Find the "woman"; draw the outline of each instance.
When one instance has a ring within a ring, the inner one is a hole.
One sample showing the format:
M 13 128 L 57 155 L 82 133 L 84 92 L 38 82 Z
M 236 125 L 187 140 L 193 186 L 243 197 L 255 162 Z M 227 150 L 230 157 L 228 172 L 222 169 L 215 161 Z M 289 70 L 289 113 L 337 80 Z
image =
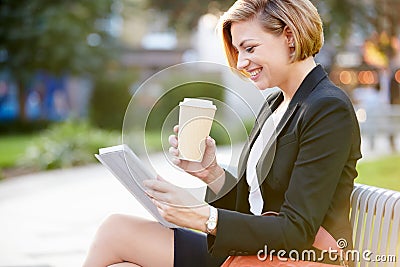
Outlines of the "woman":
M 211 138 L 207 139 L 206 155 L 201 163 L 188 162 L 175 158 L 173 163 L 208 183 L 207 198 L 209 205 L 193 208 L 181 208 L 173 187 L 163 180 L 147 181 L 145 185 L 165 219 L 180 226 L 203 231 L 206 235 L 183 229 L 169 230 L 156 223 L 137 218 L 119 215 L 111 216 L 100 228 L 84 266 L 175 266 L 218 266 L 230 255 L 254 255 L 267 245 L 269 250 L 302 251 L 311 249 L 317 231 L 321 225 L 336 239 L 343 238 L 351 245 L 352 231 L 349 221 L 349 199 L 357 173 L 355 168 L 357 160 L 361 158 L 359 129 L 352 105 L 345 93 L 331 83 L 322 67 L 316 64 L 313 57 L 318 53 L 323 43 L 322 23 L 315 7 L 307 0 L 239 0 L 221 17 L 221 27 L 226 55 L 230 66 L 237 69 L 253 81 L 260 90 L 277 86 L 282 90 L 269 96 L 258 117 L 257 122 L 242 153 L 238 168 L 238 181 L 218 165 L 215 159 L 215 143 Z M 269 146 L 273 130 L 265 126 L 272 121 L 276 126 L 276 150 Z M 178 137 L 170 136 L 171 154 L 177 156 Z M 279 216 L 258 216 L 266 211 L 277 211 Z M 166 206 L 165 201 L 174 204 Z M 331 262 L 325 257 L 323 262 Z

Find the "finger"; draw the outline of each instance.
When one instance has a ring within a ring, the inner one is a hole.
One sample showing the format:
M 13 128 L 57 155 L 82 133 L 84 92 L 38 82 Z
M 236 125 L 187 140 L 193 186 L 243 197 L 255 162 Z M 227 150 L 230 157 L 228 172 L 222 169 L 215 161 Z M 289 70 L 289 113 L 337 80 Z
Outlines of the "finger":
M 174 148 L 178 147 L 178 140 L 176 135 L 170 135 L 168 139 L 169 143 L 172 147 L 176 147 Z
M 147 180 L 143 181 L 143 183 L 144 187 L 150 191 L 150 190 L 159 192 L 164 193 L 172 191 L 171 184 L 165 181 L 155 180 L 149 179 L 151 180 Z
M 178 134 L 179 130 L 179 125 L 175 125 L 173 128 L 174 133 L 177 134 Z
M 161 205 L 159 204 L 163 202 L 167 203 L 169 198 L 169 194 L 167 193 L 156 191 L 151 189 L 147 189 L 149 190 L 146 190 L 146 193 L 152 200 L 154 204 L 154 201 L 156 201 L 159 203 L 155 205 Z
M 179 151 L 178 149 L 174 147 L 170 147 L 169 150 L 169 154 L 171 154 L 173 156 L 178 157 L 179 155 Z
M 216 143 L 214 139 L 209 136 L 206 139 L 206 145 L 205 154 L 210 155 L 212 155 L 214 158 L 216 154 Z
M 158 175 L 157 175 L 156 179 L 160 181 L 163 181 L 167 183 L 169 182 L 162 177 Z
M 154 200 L 156 206 L 158 211 L 163 218 L 168 221 L 169 221 L 168 218 L 168 210 L 167 205 L 163 204 L 163 203 L 156 200 Z
M 161 215 L 162 213 L 163 215 L 163 210 L 164 206 L 161 202 L 153 198 L 151 198 L 151 199 L 153 203 L 159 211 Z
M 190 169 L 187 169 L 192 165 L 194 164 L 190 164 L 193 162 L 187 160 L 176 158 L 175 161 L 179 164 L 175 164 L 187 172 L 188 171 L 190 171 Z
M 214 147 L 214 148 L 216 147 L 216 143 L 215 138 L 214 140 L 211 136 L 207 136 L 206 141 L 206 145 L 208 145 L 210 147 Z
M 170 195 L 171 194 L 158 191 L 152 190 L 153 189 L 148 189 L 145 191 L 147 195 L 148 195 L 155 205 L 160 207 L 161 208 L 162 208 L 161 204 L 164 203 L 170 203 L 167 201 L 170 201 Z
M 182 166 L 182 161 L 178 158 L 175 157 L 171 159 L 171 160 L 174 165 L 176 165 L 180 167 L 182 167 L 181 164 Z

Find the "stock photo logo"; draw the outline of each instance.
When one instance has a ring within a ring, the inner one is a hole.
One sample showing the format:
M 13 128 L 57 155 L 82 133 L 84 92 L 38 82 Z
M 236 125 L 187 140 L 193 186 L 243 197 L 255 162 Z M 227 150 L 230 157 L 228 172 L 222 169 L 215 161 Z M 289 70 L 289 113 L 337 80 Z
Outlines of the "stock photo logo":
M 122 143 L 130 147 L 148 167 L 173 186 L 182 194 L 181 203 L 175 205 L 190 207 L 203 205 L 208 182 L 199 178 L 211 164 L 217 163 L 232 174 L 236 173 L 241 150 L 248 140 L 251 129 L 257 122 L 257 114 L 264 103 L 267 92 L 260 91 L 244 77 L 236 71 L 224 65 L 208 62 L 190 62 L 172 66 L 158 72 L 146 80 L 135 90 L 125 113 L 122 131 Z M 217 149 L 215 153 L 211 153 L 206 145 L 206 139 L 208 135 L 215 141 Z M 171 140 L 177 140 L 178 144 L 177 148 L 171 148 Z M 275 152 L 275 142 L 269 146 L 271 151 Z M 228 192 L 236 183 L 232 183 L 224 193 Z M 220 198 L 225 194 L 219 194 L 213 200 Z

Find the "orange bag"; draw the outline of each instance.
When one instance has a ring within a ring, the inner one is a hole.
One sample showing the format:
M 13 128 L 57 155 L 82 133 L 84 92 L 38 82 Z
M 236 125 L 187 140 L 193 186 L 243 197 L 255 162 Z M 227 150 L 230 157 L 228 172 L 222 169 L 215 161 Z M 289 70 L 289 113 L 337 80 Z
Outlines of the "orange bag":
M 311 261 L 295 260 L 288 258 L 284 258 L 273 255 L 274 256 L 267 255 L 265 261 L 260 259 L 259 259 L 257 255 L 253 255 L 249 256 L 232 256 L 228 257 L 226 261 L 220 267 L 332 267 L 337 265 L 323 263 Z M 330 250 L 337 250 L 339 255 L 341 251 L 335 239 L 322 227 L 320 227 L 316 235 L 313 245 L 316 249 L 329 251 Z M 278 215 L 276 212 L 268 212 L 261 214 L 264 216 Z M 341 265 L 347 267 L 349 266 L 346 260 L 340 259 Z

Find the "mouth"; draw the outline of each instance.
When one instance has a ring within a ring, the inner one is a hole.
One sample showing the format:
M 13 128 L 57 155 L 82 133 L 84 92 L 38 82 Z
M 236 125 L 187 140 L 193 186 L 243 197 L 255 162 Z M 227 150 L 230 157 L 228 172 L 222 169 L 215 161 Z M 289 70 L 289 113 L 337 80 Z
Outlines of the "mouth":
M 250 79 L 254 81 L 259 77 L 262 70 L 262 68 L 257 68 L 259 69 L 255 69 L 247 72 L 250 74 Z

